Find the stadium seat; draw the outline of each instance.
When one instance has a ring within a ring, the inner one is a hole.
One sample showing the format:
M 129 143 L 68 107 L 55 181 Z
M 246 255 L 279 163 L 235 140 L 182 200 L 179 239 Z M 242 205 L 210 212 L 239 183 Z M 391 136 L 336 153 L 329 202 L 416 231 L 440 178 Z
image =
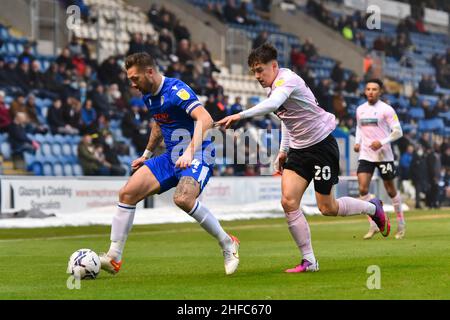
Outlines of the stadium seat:
M 31 170 L 34 174 L 34 175 L 38 176 L 42 176 L 43 174 L 43 167 L 42 163 L 38 161 L 34 161 L 31 165 Z
M 59 162 L 55 162 L 57 163 L 53 163 L 53 174 L 56 176 L 64 176 L 64 174 L 63 165 Z
M 51 145 L 52 153 L 53 155 L 58 157 L 63 155 L 62 151 L 62 147 L 60 143 L 56 142 Z
M 50 143 L 46 142 L 45 142 L 40 145 L 41 154 L 45 156 L 50 156 L 52 153 L 52 148 Z
M 73 168 L 72 164 L 68 163 L 64 163 L 63 167 L 64 175 L 65 176 L 72 176 L 74 175 Z
M 53 173 L 53 167 L 51 162 L 44 162 L 43 165 L 43 175 L 46 176 L 51 176 L 55 175 Z
M 0 148 L 0 152 L 3 156 L 5 160 L 10 160 L 11 158 L 11 148 L 9 143 L 5 141 L 3 142 L 1 142 Z
M 425 117 L 424 110 L 421 108 L 411 108 L 409 112 L 410 116 L 414 119 L 423 119 Z
M 77 176 L 81 176 L 83 175 L 83 171 L 81 166 L 78 164 L 73 164 L 72 166 L 73 170 L 72 170 L 74 175 Z

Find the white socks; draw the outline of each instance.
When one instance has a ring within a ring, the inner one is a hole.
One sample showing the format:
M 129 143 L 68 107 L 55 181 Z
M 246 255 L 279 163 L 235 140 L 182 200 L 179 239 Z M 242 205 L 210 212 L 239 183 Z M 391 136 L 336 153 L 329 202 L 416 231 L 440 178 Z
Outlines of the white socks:
M 130 231 L 132 227 L 135 214 L 136 206 L 134 205 L 130 205 L 118 202 L 117 214 L 113 217 L 111 232 L 111 245 L 107 255 L 114 259 L 116 261 L 120 261 L 122 257 L 122 253 L 125 245 L 126 240 Z
M 200 201 L 196 200 L 193 208 L 188 214 L 194 218 L 201 226 L 204 229 L 210 234 L 218 240 L 220 245 L 224 250 L 228 248 L 232 245 L 232 240 L 230 236 L 224 231 L 216 217 L 210 212 L 208 208 L 202 205 Z

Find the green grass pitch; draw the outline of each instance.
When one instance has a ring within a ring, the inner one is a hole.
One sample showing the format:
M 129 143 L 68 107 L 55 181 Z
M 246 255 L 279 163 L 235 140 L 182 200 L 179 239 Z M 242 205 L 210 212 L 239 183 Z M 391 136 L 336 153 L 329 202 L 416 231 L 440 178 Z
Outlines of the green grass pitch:
M 90 248 L 97 252 L 105 251 L 109 246 L 109 226 L 33 229 L 0 229 L 0 299 L 264 299 L 450 299 L 450 210 L 433 211 L 412 211 L 406 213 L 407 225 L 406 239 L 395 240 L 396 220 L 391 214 L 392 233 L 387 239 L 378 234 L 373 240 L 362 240 L 362 236 L 367 230 L 367 218 L 360 216 L 347 218 L 309 217 L 314 249 L 321 266 L 318 273 L 286 274 L 282 270 L 299 262 L 299 253 L 289 233 L 284 219 L 250 220 L 223 222 L 225 229 L 239 237 L 241 241 L 240 256 L 242 261 L 236 274 L 225 276 L 222 254 L 215 240 L 194 223 L 137 226 L 133 228 L 126 246 L 122 270 L 115 277 L 102 271 L 96 280 L 82 280 L 80 289 L 69 290 L 66 284 L 68 276 L 65 272 L 69 255 L 79 248 Z M 373 264 L 380 268 L 381 288 L 369 290 L 366 284 L 372 273 L 367 273 L 367 268 Z

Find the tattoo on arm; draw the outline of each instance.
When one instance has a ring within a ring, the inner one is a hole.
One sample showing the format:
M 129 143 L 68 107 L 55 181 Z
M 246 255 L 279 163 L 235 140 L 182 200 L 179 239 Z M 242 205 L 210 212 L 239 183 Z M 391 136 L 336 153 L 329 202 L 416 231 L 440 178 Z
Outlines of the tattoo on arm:
M 151 132 L 147 146 L 147 148 L 146 149 L 151 151 L 153 152 L 155 148 L 159 145 L 162 139 L 162 135 L 160 126 L 155 121 L 152 126 Z

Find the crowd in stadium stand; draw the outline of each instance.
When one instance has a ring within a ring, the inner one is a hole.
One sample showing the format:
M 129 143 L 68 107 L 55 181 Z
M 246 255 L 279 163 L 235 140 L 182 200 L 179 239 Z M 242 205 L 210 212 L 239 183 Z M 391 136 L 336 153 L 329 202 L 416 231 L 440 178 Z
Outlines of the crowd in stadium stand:
M 129 87 L 125 72 L 121 67 L 124 56 L 111 56 L 99 65 L 92 59 L 88 48 L 82 39 L 74 37 L 45 71 L 41 69 L 31 50 L 32 46 L 25 45 L 22 54 L 16 58 L 0 58 L 0 103 L 0 132 L 8 132 L 13 153 L 36 152 L 40 145 L 26 134 L 46 133 L 82 136 L 78 149 L 78 160 L 86 175 L 122 175 L 126 173 L 117 157 L 129 154 L 129 146 L 121 141 L 116 141 L 109 122 L 120 120 L 123 137 L 130 139 L 139 155 L 145 149 L 150 131 L 150 119 L 139 93 Z M 128 54 L 145 51 L 154 56 L 161 70 L 166 76 L 179 78 L 191 86 L 198 95 L 206 96 L 205 108 L 209 111 L 213 119 L 217 120 L 246 108 L 239 97 L 230 102 L 213 76 L 213 72 L 219 72 L 206 45 L 192 43 L 190 32 L 173 13 L 154 4 L 148 12 L 149 19 L 158 33 L 157 40 L 150 37 L 146 39 L 139 33 L 134 34 L 130 42 Z M 437 206 L 445 197 L 442 193 L 450 182 L 450 139 L 441 134 L 419 133 L 414 129 L 405 130 L 405 135 L 397 144 L 401 153 L 397 155 L 400 165 L 400 180 L 411 180 L 419 193 L 427 194 L 426 203 L 429 207 Z M 317 59 L 319 54 L 311 39 L 305 39 L 301 46 L 292 46 L 290 66 L 308 83 L 323 108 L 337 116 L 339 129 L 354 135 L 355 129 L 354 116 L 347 107 L 345 98 L 349 96 L 363 98 L 362 79 L 352 73 L 347 77 L 340 62 L 336 62 L 329 78 L 317 80 L 309 64 Z M 414 107 L 423 109 L 426 119 L 434 119 L 438 114 L 449 112 L 449 98 L 440 94 L 435 108 L 430 108 L 428 101 L 419 99 L 418 94 L 432 94 L 436 84 L 432 77 L 424 74 L 417 91 L 408 99 L 397 94 L 398 99 L 392 104 L 403 124 L 417 123 L 407 110 Z M 241 175 L 246 176 L 259 175 L 259 165 L 219 165 L 213 174 L 222 176 Z M 243 17 L 233 1 L 228 1 L 223 8 L 211 6 L 211 10 L 217 9 L 218 17 L 227 21 Z M 252 127 L 270 129 L 279 126 L 268 116 L 261 119 L 245 121 L 236 126 L 245 129 Z M 48 98 L 53 101 L 45 118 L 37 114 L 34 104 L 35 97 Z M 399 23 L 399 33 L 394 45 L 383 44 L 386 52 L 389 46 L 398 51 L 399 43 L 408 43 L 408 34 L 403 28 L 407 21 Z M 351 27 L 361 23 L 362 17 L 356 15 L 332 22 L 337 26 Z M 446 57 L 434 56 L 437 82 L 442 86 L 441 78 L 448 82 L 448 75 L 439 78 L 440 64 L 448 60 L 449 50 Z M 268 40 L 269 33 L 262 32 L 253 42 L 254 48 Z M 317 15 L 316 1 L 308 1 L 308 10 Z M 330 23 L 325 11 L 316 17 L 325 23 Z M 5 91 L 15 100 L 9 105 L 4 103 Z M 260 1 L 261 9 L 265 9 L 266 1 Z M 355 36 L 363 44 L 364 36 Z M 252 23 L 244 18 L 243 23 Z M 419 177 L 415 176 L 418 172 L 423 174 Z

